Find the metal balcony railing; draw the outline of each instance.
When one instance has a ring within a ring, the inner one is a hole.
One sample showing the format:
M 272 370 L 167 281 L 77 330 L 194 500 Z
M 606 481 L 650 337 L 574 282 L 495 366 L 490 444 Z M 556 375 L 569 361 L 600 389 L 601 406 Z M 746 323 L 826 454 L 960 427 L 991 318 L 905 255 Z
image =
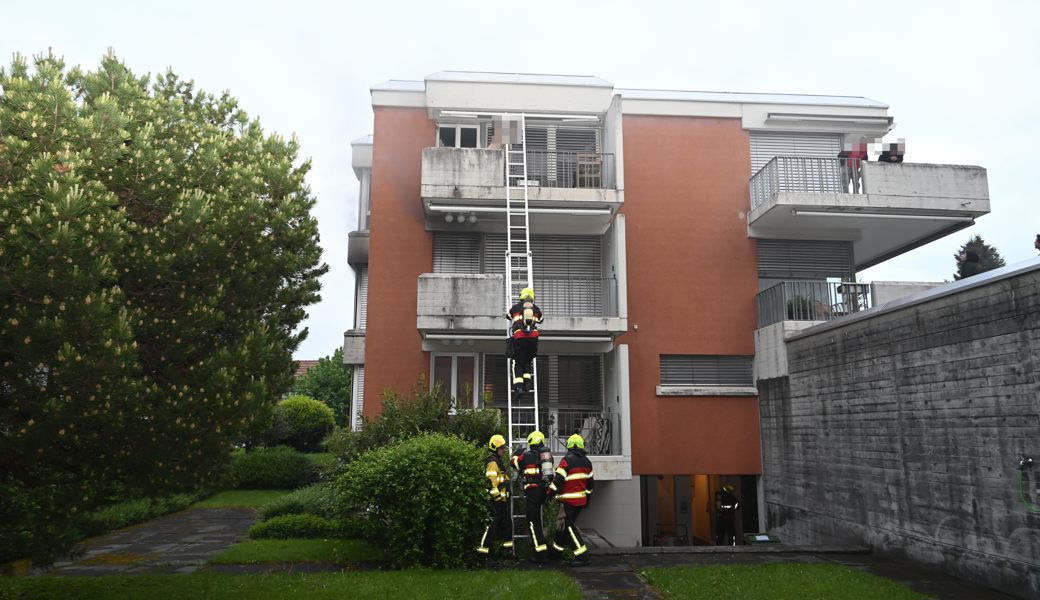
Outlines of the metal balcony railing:
M 600 189 L 613 189 L 615 185 L 614 155 L 594 152 L 556 151 L 537 150 L 529 149 L 527 153 L 528 182 L 530 186 L 557 188 Z
M 861 191 L 858 161 L 838 158 L 822 158 L 798 156 L 776 156 L 752 176 L 749 183 L 752 210 L 774 198 L 778 192 L 839 193 L 857 193 Z
M 539 425 L 546 437 L 546 446 L 554 453 L 560 455 L 566 452 L 566 440 L 576 432 L 584 438 L 586 452 L 591 455 L 621 455 L 621 417 L 619 413 L 593 407 L 575 408 L 554 407 L 550 405 L 539 407 Z M 493 407 L 505 412 L 505 407 L 497 405 Z M 513 418 L 521 418 L 525 416 L 517 412 Z
M 760 292 L 756 297 L 759 329 L 784 320 L 809 321 L 827 321 L 863 310 L 871 307 L 870 287 L 868 283 L 813 281 L 785 281 Z
M 556 276 L 558 277 L 535 277 L 534 288 L 536 292 L 536 302 L 546 315 L 606 317 L 604 316 L 617 316 L 617 278 L 602 278 L 568 277 Z

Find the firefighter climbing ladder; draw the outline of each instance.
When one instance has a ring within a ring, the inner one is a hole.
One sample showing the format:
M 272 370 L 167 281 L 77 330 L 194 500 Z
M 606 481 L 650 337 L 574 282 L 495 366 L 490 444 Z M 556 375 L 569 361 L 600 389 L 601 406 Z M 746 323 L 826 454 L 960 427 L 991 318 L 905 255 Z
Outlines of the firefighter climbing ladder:
M 533 262 L 530 246 L 528 169 L 526 150 L 526 129 L 525 114 L 503 115 L 501 126 L 503 136 L 505 159 L 506 220 L 505 309 L 507 313 L 522 288 L 533 287 Z M 539 429 L 538 417 L 537 366 L 532 363 L 532 394 L 513 394 L 513 360 L 507 360 L 507 413 L 509 446 L 515 449 L 526 444 L 527 435 Z M 514 540 L 530 538 L 526 524 L 525 507 L 522 495 L 516 493 L 510 503 Z M 507 329 L 507 336 L 512 334 L 511 321 Z

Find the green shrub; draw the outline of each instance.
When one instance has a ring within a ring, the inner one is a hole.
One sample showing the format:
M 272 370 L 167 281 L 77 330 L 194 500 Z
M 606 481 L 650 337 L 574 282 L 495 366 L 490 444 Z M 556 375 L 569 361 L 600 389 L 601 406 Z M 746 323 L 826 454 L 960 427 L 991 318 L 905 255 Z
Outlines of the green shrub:
M 341 528 L 339 524 L 332 520 L 309 514 L 286 514 L 275 517 L 252 526 L 249 531 L 249 537 L 255 539 L 321 538 L 336 537 L 340 535 Z
M 176 494 L 158 498 L 143 498 L 121 501 L 84 514 L 77 523 L 77 528 L 82 535 L 88 537 L 149 520 L 163 515 L 185 509 L 209 493 L 202 490 L 190 493 Z
M 306 456 L 288 447 L 260 448 L 255 451 L 232 456 L 231 473 L 236 487 L 242 489 L 294 489 L 312 482 L 315 477 L 316 471 L 314 462 Z
M 306 396 L 293 395 L 278 403 L 275 408 L 270 439 L 273 443 L 289 445 L 302 452 L 311 452 L 319 450 L 322 441 L 335 427 L 335 416 L 333 410 L 322 402 Z
M 326 517 L 331 517 L 335 515 L 334 490 L 330 484 L 319 483 L 296 490 L 261 507 L 260 511 L 263 519 L 268 520 L 275 517 L 288 514 L 308 514 Z
M 364 452 L 425 433 L 439 433 L 458 436 L 482 448 L 495 433 L 506 434 L 500 411 L 496 409 L 461 410 L 451 415 L 451 400 L 443 391 L 439 383 L 431 391 L 421 376 L 408 396 L 403 396 L 392 390 L 384 392 L 381 412 L 377 419 L 365 422 L 361 430 L 356 432 L 345 429 L 337 429 L 325 439 L 326 450 L 337 455 L 342 463 L 348 463 Z
M 458 411 L 449 422 L 446 432 L 483 447 L 494 434 L 506 435 L 506 426 L 502 420 L 502 413 L 496 409 L 467 409 Z
M 483 473 L 483 452 L 473 444 L 460 438 L 438 434 L 425 434 L 366 452 L 345 467 L 344 472 L 335 482 L 337 506 L 341 517 L 355 516 L 360 512 L 375 525 L 367 530 L 370 540 L 384 548 L 397 566 L 427 565 L 437 567 L 461 567 L 474 558 L 473 547 L 487 514 Z

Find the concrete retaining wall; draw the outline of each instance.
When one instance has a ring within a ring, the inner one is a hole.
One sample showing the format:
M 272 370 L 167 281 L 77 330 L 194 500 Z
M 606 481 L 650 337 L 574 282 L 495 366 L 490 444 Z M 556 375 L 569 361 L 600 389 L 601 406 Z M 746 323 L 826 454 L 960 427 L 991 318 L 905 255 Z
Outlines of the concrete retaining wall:
M 1028 503 L 1040 506 L 1040 464 L 1026 471 L 1026 501 L 1021 497 L 1018 461 L 1023 453 L 1040 461 L 1040 363 L 1040 260 L 1024 268 L 1012 267 L 932 290 L 916 301 L 881 310 L 843 325 L 835 321 L 799 334 L 787 342 L 790 376 L 759 382 L 762 422 L 765 493 L 769 527 L 789 543 L 866 543 L 879 553 L 941 567 L 949 573 L 1023 597 L 1040 598 L 1040 514 L 1030 511 Z

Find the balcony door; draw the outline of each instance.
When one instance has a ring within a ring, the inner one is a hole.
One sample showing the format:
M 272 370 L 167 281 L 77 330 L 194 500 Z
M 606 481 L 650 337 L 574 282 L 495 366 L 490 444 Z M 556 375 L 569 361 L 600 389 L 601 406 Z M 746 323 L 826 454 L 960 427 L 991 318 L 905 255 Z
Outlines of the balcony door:
M 433 353 L 431 358 L 432 362 L 431 369 L 432 374 L 431 385 L 440 384 L 445 392 L 453 401 L 453 408 L 474 408 L 478 407 L 477 380 L 477 354 L 451 353 Z

